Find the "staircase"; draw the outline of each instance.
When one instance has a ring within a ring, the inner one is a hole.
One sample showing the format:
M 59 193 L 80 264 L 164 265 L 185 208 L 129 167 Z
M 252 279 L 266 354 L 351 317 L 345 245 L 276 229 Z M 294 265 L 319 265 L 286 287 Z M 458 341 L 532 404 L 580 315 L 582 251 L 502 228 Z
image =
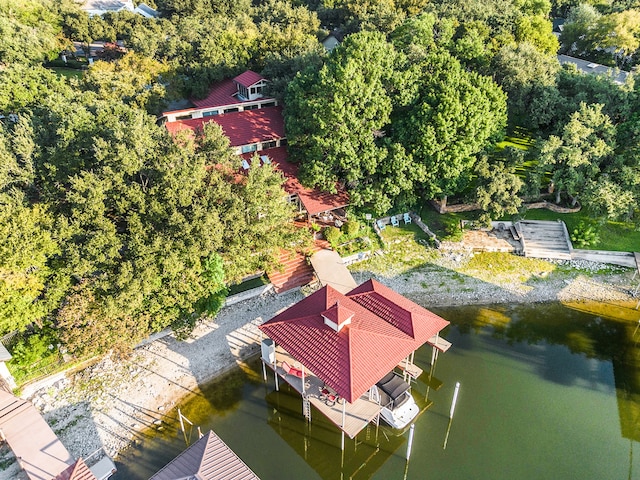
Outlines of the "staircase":
M 281 250 L 279 261 L 283 266 L 283 271 L 275 270 L 268 273 L 269 279 L 273 285 L 276 293 L 282 293 L 300 287 L 309 283 L 313 280 L 315 274 L 313 268 L 307 260 L 306 253 Z M 311 255 L 316 252 L 325 248 L 330 248 L 329 243 L 325 240 L 315 240 L 314 246 L 308 254 Z

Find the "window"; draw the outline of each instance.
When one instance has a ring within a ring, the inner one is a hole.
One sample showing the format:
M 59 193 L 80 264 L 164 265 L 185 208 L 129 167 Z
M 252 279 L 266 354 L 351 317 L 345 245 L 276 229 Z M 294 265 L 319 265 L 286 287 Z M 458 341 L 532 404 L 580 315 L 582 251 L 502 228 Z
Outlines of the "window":
M 251 87 L 250 92 L 251 94 L 255 94 L 256 93 L 256 89 L 255 87 Z
M 214 116 L 219 114 L 219 112 L 218 110 L 215 110 L 211 111 L 203 112 L 203 117 L 205 117 Z
M 252 144 L 250 145 L 245 145 L 241 147 L 241 152 L 244 153 L 248 153 L 253 152 L 257 150 L 257 144 Z
M 192 119 L 191 114 L 187 114 L 189 115 L 185 115 L 177 116 L 176 118 L 176 122 L 177 120 L 181 120 Z
M 262 92 L 263 87 L 261 86 L 257 86 L 259 87 L 255 87 L 255 93 L 259 94 L 263 93 Z
M 269 141 L 267 142 L 263 142 L 262 145 L 262 149 L 275 148 L 277 145 L 277 141 Z
M 224 110 L 224 113 L 229 113 L 238 112 L 239 110 L 240 109 L 236 107 L 234 108 L 229 108 Z
M 287 139 L 285 138 L 282 139 L 281 138 L 279 142 L 280 146 L 286 146 L 287 144 Z
M 270 107 L 271 107 L 275 106 L 275 102 L 269 102 L 261 104 L 261 108 Z
M 244 107 L 244 110 L 249 110 L 258 109 L 259 107 L 260 106 L 253 104 L 255 105 L 248 105 Z

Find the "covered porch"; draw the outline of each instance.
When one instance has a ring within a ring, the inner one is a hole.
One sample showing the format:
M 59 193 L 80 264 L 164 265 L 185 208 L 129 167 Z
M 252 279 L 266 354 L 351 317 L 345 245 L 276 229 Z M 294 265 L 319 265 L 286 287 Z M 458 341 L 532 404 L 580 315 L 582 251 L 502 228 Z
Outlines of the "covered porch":
M 274 379 L 277 391 L 279 387 L 279 382 L 283 381 L 289 385 L 301 395 L 303 400 L 303 413 L 311 422 L 311 412 L 304 407 L 305 401 L 314 407 L 332 423 L 352 439 L 365 428 L 372 421 L 378 422 L 379 414 L 382 408 L 379 403 L 370 399 L 368 391 L 351 403 L 347 402 L 315 375 L 310 372 L 279 345 L 275 350 L 275 363 L 271 362 L 262 357 L 264 379 L 267 380 L 267 368 L 274 372 Z M 286 372 L 283 367 L 283 362 L 302 372 L 302 376 Z

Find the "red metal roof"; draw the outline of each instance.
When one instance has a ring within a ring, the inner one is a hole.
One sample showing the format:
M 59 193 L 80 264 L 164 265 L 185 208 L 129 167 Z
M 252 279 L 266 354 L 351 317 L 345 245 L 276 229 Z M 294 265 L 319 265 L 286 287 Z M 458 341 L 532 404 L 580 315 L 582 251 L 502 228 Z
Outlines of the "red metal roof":
M 262 75 L 250 70 L 248 70 L 243 73 L 235 77 L 233 81 L 244 86 L 248 88 L 264 79 Z
M 86 464 L 82 459 L 78 459 L 78 461 L 56 477 L 55 476 L 55 480 L 97 480 L 96 476 L 94 475 Z
M 206 122 L 214 122 L 219 124 L 230 141 L 231 146 L 237 147 L 267 141 L 280 139 L 285 137 L 284 122 L 282 115 L 282 107 L 268 107 L 264 108 L 230 113 L 208 117 L 167 122 L 165 126 L 172 135 L 182 130 L 198 131 Z
M 345 295 L 329 286 L 324 287 L 260 326 L 261 330 L 351 404 L 410 354 L 447 326 L 449 322 L 409 300 L 374 280 L 369 280 Z M 338 332 L 325 324 L 322 314 L 339 303 L 340 307 L 354 312 L 351 322 Z
M 304 187 L 298 178 L 298 165 L 287 161 L 287 151 L 286 147 L 278 147 L 257 152 L 260 155 L 267 155 L 275 166 L 281 171 L 285 178 L 284 190 L 291 195 L 297 194 L 309 215 L 315 215 L 322 212 L 329 211 L 347 206 L 349 202 L 348 194 L 342 190 L 335 194 L 330 193 L 311 188 Z M 250 163 L 256 152 L 252 153 L 244 154 L 241 156 Z
M 209 432 L 189 447 L 153 476 L 149 480 L 181 480 L 185 479 L 204 480 L 260 480 L 257 476 L 213 431 Z

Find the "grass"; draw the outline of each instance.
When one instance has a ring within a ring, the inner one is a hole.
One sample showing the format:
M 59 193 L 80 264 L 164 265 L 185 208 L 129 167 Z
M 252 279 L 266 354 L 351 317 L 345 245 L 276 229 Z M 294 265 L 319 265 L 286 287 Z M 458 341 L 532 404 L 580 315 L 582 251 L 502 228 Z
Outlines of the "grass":
M 229 296 L 233 295 L 250 290 L 251 289 L 260 287 L 269 283 L 269 281 L 265 275 L 263 275 L 258 277 L 236 284 L 229 286 Z
M 81 78 L 83 75 L 83 70 L 74 69 L 70 68 L 58 67 L 50 67 L 50 69 L 54 71 L 59 75 L 68 78 Z
M 416 225 L 412 223 L 408 224 L 404 224 L 401 220 L 399 228 L 389 225 L 381 232 L 382 237 L 386 243 L 392 242 L 400 242 L 410 240 L 417 242 L 419 240 L 427 240 L 428 236 Z

